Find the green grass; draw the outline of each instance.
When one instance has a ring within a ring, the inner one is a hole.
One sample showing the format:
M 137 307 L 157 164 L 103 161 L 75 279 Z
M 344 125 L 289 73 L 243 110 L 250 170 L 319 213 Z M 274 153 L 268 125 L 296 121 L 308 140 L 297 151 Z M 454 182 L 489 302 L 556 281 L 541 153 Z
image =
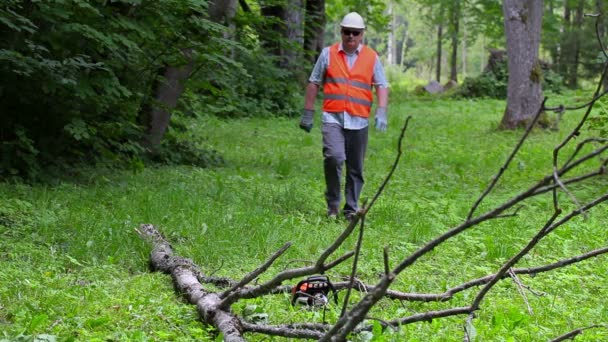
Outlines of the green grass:
M 155 223 L 171 241 L 178 254 L 192 259 L 209 275 L 239 277 L 252 270 L 288 240 L 294 244 L 263 278 L 288 267 L 301 266 L 315 259 L 345 225 L 325 220 L 319 120 L 309 135 L 297 129 L 297 119 L 265 119 L 221 120 L 209 117 L 191 124 L 193 131 L 224 156 L 227 165 L 212 170 L 187 167 L 148 168 L 139 173 L 89 170 L 76 181 L 55 186 L 0 185 L 0 339 L 15 340 L 45 334 L 66 341 L 168 341 L 212 340 L 216 337 L 197 319 L 196 310 L 173 292 L 170 276 L 148 272 L 149 247 L 133 231 L 140 223 Z M 495 131 L 505 106 L 503 101 L 434 100 L 405 98 L 391 93 L 389 131 L 383 134 L 370 130 L 364 197 L 371 198 L 395 159 L 398 135 L 407 115 L 413 116 L 405 138 L 403 159 L 387 189 L 368 216 L 359 277 L 373 284 L 383 269 L 382 248 L 389 245 L 391 266 L 426 242 L 464 220 L 470 208 L 507 157 L 523 132 Z M 512 281 L 503 281 L 490 293 L 474 321 L 479 341 L 546 341 L 572 329 L 607 322 L 608 314 L 605 302 L 607 270 L 604 256 L 535 277 L 521 276 L 522 282 L 545 296 L 527 295 L 534 314 L 530 313 Z M 549 195 L 528 201 L 517 217 L 487 222 L 443 244 L 400 275 L 394 289 L 430 293 L 439 292 L 473 278 L 495 272 L 501 263 L 518 251 L 546 220 L 553 206 Z M 560 132 L 534 132 L 496 189 L 477 212 L 483 212 L 551 172 L 551 150 L 577 122 L 582 112 L 566 114 Z M 520 262 L 517 267 L 537 266 L 604 246 L 607 237 L 605 204 L 592 212 L 586 219 L 578 218 L 549 237 Z M 463 316 L 404 326 L 399 333 L 385 334 L 385 340 L 434 341 L 462 340 Z M 267 312 L 271 323 L 305 320 L 319 322 L 322 313 L 292 309 L 284 295 L 238 303 L 236 312 Z M 458 294 L 450 303 L 414 303 L 380 302 L 370 315 L 383 319 L 470 303 L 477 289 Z M 606 191 L 608 184 L 605 178 L 575 190 L 581 200 Z M 608 338 L 608 329 L 589 330 L 576 341 L 596 341 Z M 328 273 L 334 280 L 350 272 L 346 264 Z M 355 241 L 351 237 L 341 252 L 353 249 Z M 565 208 L 572 208 L 566 197 L 561 197 Z M 337 309 L 327 313 L 329 319 L 335 318 Z

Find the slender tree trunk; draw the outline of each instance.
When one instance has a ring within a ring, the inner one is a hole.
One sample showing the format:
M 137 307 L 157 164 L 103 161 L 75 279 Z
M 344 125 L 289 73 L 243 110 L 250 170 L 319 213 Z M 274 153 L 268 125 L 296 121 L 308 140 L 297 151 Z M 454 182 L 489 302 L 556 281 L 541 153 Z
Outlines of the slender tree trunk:
M 601 40 L 605 42 L 606 40 L 606 24 L 607 20 L 606 15 L 607 15 L 606 10 L 606 5 L 604 0 L 596 0 L 595 8 L 597 13 L 600 14 L 600 19 L 598 27 L 598 33 Z M 608 90 L 608 78 L 604 78 L 603 83 L 603 87 L 604 91 Z
M 486 40 L 485 36 L 482 36 L 481 49 L 482 58 L 480 58 L 480 72 L 481 74 L 484 70 L 486 66 L 485 63 L 485 52 L 486 54 L 485 47 L 485 40 Z
M 437 82 L 441 82 L 441 74 L 442 52 L 442 42 L 443 30 L 443 26 L 441 23 L 438 25 L 437 34 L 437 50 L 436 71 L 436 77 Z
M 289 0 L 285 15 L 285 19 L 287 23 L 287 30 L 286 35 L 287 41 L 291 43 L 283 53 L 285 63 L 284 67 L 290 68 L 296 66 L 300 57 L 298 46 L 302 46 L 303 42 L 303 0 Z
M 194 62 L 192 58 L 193 49 L 182 49 L 181 53 L 185 59 L 183 65 L 167 66 L 159 73 L 163 76 L 163 81 L 159 82 L 155 92 L 155 103 L 147 116 L 145 122 L 147 126 L 147 135 L 144 141 L 145 146 L 153 152 L 157 149 L 169 126 L 171 116 L 171 112 L 175 107 L 184 90 L 184 84 L 193 70 L 194 66 Z M 233 18 L 236 13 L 237 0 L 216 0 L 210 3 L 209 12 L 211 19 L 219 23 L 222 23 L 230 27 Z
M 451 7 L 450 23 L 451 29 L 451 42 L 452 48 L 450 64 L 450 80 L 457 82 L 457 59 L 458 55 L 459 35 L 460 6 L 460 0 L 453 0 Z
M 569 67 L 568 80 L 568 84 L 570 88 L 575 89 L 578 84 L 578 66 L 580 62 L 580 40 L 583 39 L 582 34 L 583 16 L 584 4 L 584 0 L 579 0 L 576 9 L 574 19 L 574 24 L 572 32 L 573 37 L 572 42 L 572 51 L 571 49 L 572 60 L 571 58 L 572 63 Z
M 527 125 L 535 115 L 542 101 L 542 90 L 541 86 L 542 72 L 538 60 L 543 4 L 543 0 L 504 0 L 503 7 L 504 21 L 507 45 L 508 67 L 509 72 L 506 109 L 500 126 L 505 129 L 512 129 Z
M 552 59 L 553 69 L 553 70 L 557 70 L 556 71 L 560 69 L 560 45 L 558 41 L 556 40 L 552 45 L 550 48 L 550 54 Z M 555 10 L 555 3 L 554 5 L 555 0 L 549 0 L 546 2 L 547 6 L 547 10 L 553 17 L 553 14 Z
M 569 73 L 570 55 L 570 48 L 572 32 L 571 7 L 569 1 L 564 1 L 564 10 L 563 25 L 561 35 L 558 57 L 559 64 L 557 69 L 559 73 L 563 78 L 565 84 L 567 84 L 568 77 Z
M 461 43 L 462 51 L 462 74 L 463 78 L 466 78 L 467 76 L 467 38 L 466 23 L 464 23 L 463 28 L 463 38 Z
M 162 79 L 156 88 L 155 101 L 149 115 L 148 122 L 147 138 L 145 142 L 147 148 L 152 151 L 156 150 L 168 128 L 170 122 L 171 114 L 184 90 L 184 83 L 189 76 L 193 69 L 192 52 L 191 48 L 182 51 L 185 60 L 185 64 L 181 66 L 166 66 L 162 72 Z
M 306 0 L 304 33 L 304 49 L 309 53 L 308 58 L 309 61 L 314 63 L 324 46 L 324 29 L 326 21 L 325 10 L 325 0 Z
M 210 18 L 213 22 L 219 23 L 231 28 L 234 24 L 233 19 L 236 14 L 238 4 L 238 0 L 212 0 L 208 2 L 209 4 L 208 10 Z
M 390 18 L 390 30 L 388 33 L 388 40 L 387 45 L 388 43 L 387 52 L 388 50 L 387 63 L 390 65 L 397 64 L 397 47 L 395 33 L 394 31 L 396 27 L 396 19 L 394 15 L 393 8 L 393 3 L 394 2 L 390 1 L 388 7 L 388 14 Z
M 272 1 L 269 5 L 261 4 L 261 15 L 269 20 L 270 24 L 264 28 L 264 32 L 260 35 L 260 39 L 263 46 L 269 54 L 280 57 L 282 55 L 281 50 L 281 43 L 279 37 L 282 37 L 284 32 L 286 32 L 286 26 L 283 18 L 285 17 L 285 9 L 283 5 L 276 4 Z

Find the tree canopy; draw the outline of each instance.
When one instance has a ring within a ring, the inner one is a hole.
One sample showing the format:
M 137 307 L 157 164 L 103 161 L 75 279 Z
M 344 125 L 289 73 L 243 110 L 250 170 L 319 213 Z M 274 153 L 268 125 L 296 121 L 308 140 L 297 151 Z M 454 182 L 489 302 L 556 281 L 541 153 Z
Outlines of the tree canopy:
M 351 0 L 201 1 L 167 1 L 133 0 L 92 2 L 83 0 L 43 2 L 6 0 L 0 10 L 0 110 L 4 118 L 0 123 L 0 178 L 23 177 L 39 179 L 81 164 L 98 164 L 137 168 L 152 162 L 193 164 L 203 166 L 219 162 L 220 158 L 206 148 L 202 138 L 191 136 L 180 118 L 201 117 L 292 116 L 301 107 L 302 85 L 306 80 L 311 64 L 322 47 L 338 39 L 337 23 L 348 11 L 358 11 L 365 17 L 368 28 L 366 43 L 378 51 L 386 65 L 391 86 L 397 89 L 441 78 L 464 82 L 465 88 L 477 87 L 472 96 L 506 96 L 506 80 L 499 75 L 471 81 L 486 70 L 489 50 L 506 48 L 500 1 L 494 0 L 404 0 L 391 2 Z M 597 76 L 601 69 L 601 52 L 590 35 L 597 30 L 602 39 L 608 32 L 604 16 L 598 23 L 584 18 L 583 13 L 605 13 L 604 1 L 544 1 L 541 40 L 539 56 L 543 61 L 542 80 L 553 85 L 575 87 Z

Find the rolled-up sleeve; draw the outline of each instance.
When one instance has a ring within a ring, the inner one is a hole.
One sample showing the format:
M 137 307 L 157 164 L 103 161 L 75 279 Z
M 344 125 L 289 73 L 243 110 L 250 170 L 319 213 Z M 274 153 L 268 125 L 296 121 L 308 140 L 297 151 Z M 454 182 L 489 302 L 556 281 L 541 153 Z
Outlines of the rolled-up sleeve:
M 329 48 L 325 47 L 322 51 L 317 60 L 309 78 L 309 82 L 319 85 L 323 84 L 325 74 L 328 67 L 329 61 Z
M 376 57 L 376 60 L 374 65 L 373 74 L 373 78 L 372 82 L 375 87 L 388 88 L 389 85 L 381 62 L 380 61 L 379 57 Z

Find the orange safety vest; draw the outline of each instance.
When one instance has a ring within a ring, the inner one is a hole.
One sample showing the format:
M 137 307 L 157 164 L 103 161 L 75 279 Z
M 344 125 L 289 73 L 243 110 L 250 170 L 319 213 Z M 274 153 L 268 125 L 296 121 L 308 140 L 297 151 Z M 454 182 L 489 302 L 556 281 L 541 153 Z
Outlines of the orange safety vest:
M 338 51 L 341 43 L 336 43 L 329 48 L 329 65 L 325 75 L 323 111 L 333 113 L 340 113 L 345 111 L 352 115 L 366 118 L 369 117 L 373 101 L 372 86 L 373 70 L 377 56 L 375 51 L 363 45 L 354 64 L 349 71 L 346 56 L 344 51 Z

